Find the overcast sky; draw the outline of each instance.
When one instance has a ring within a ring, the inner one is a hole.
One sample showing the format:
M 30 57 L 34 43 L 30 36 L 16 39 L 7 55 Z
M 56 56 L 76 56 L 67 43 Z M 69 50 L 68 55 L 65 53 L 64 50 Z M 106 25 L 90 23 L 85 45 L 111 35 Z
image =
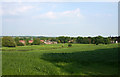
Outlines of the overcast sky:
M 45 3 L 37 2 L 9 2 L 7 3 L 2 3 L 2 7 L 3 11 L 0 10 L 0 13 L 2 13 L 2 29 L 3 35 L 7 35 L 11 36 L 16 35 L 24 35 L 29 36 L 33 35 L 52 36 L 59 36 L 63 35 L 68 36 L 95 36 L 99 35 L 106 36 L 117 36 L 118 34 L 118 3 L 116 2 L 43 2 Z

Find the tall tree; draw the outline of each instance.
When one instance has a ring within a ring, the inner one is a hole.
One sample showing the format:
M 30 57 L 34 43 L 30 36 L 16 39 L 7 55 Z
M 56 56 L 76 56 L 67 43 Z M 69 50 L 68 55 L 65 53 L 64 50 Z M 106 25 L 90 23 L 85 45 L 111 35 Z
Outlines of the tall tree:
M 38 38 L 34 38 L 33 41 L 33 45 L 40 45 L 40 39 Z
M 16 47 L 16 44 L 13 38 L 9 36 L 6 36 L 2 38 L 2 46 L 7 47 Z

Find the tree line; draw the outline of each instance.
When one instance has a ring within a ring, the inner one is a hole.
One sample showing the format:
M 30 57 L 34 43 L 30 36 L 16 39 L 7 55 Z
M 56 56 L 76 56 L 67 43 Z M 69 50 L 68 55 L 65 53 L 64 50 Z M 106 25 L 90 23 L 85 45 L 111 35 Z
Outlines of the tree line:
M 64 36 L 56 37 L 17 37 L 5 36 L 1 38 L 2 40 L 2 46 L 7 47 L 14 47 L 18 46 L 31 45 L 36 45 L 45 44 L 39 40 L 43 40 L 56 41 L 58 43 L 71 43 L 86 44 L 97 44 L 95 45 L 102 44 L 109 44 L 113 42 L 115 43 L 117 40 L 119 43 L 119 37 L 104 37 L 100 36 L 92 37 L 79 37 L 81 36 L 75 37 L 68 37 Z M 24 44 L 18 41 L 23 40 L 25 41 L 25 44 Z M 34 43 L 29 43 L 29 39 L 30 41 L 32 38 L 33 42 Z

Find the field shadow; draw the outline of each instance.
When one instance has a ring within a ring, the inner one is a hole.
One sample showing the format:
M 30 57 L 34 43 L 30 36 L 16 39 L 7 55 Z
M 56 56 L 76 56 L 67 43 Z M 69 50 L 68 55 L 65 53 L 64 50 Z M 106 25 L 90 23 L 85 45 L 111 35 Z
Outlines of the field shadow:
M 117 71 L 118 65 L 118 48 L 112 48 L 108 49 L 99 49 L 91 51 L 84 51 L 69 53 L 45 53 L 42 55 L 42 59 L 50 62 L 54 64 L 55 66 L 60 68 L 61 70 L 62 71 L 63 71 L 69 74 L 79 74 L 94 75 L 111 75 L 116 74 L 119 72 Z

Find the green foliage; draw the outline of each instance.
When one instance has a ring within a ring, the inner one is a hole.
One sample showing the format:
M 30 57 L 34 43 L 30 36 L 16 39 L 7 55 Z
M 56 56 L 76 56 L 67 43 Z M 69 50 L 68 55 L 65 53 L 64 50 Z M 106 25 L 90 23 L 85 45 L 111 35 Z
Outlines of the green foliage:
M 0 36 L 0 47 L 2 47 L 2 38 Z
M 76 38 L 75 37 L 71 37 L 70 39 L 70 43 L 76 43 Z
M 87 37 L 82 38 L 84 37 L 77 37 L 76 42 L 78 43 L 85 44 L 89 44 L 89 41 Z
M 108 38 L 104 38 L 104 44 L 110 44 L 110 39 Z
M 72 47 L 68 47 L 68 44 L 64 44 L 64 46 L 63 48 L 61 47 L 63 44 L 53 44 L 51 45 L 38 45 L 28 46 L 22 47 L 24 46 L 12 48 L 4 47 L 3 46 L 3 50 L 5 50 L 5 52 L 2 52 L 2 75 L 82 75 L 86 76 L 101 75 L 118 75 L 118 44 L 114 44 L 104 45 L 105 44 L 100 45 L 86 44 L 73 44 L 73 46 Z M 8 51 L 13 51 L 11 52 Z
M 88 38 L 85 37 L 82 41 L 82 44 L 89 44 L 89 42 Z
M 24 44 L 20 42 L 15 43 L 18 45 L 16 46 L 24 46 Z
M 95 37 L 95 43 L 96 45 L 100 44 L 104 44 L 104 38 L 102 36 L 99 36 Z
M 95 44 L 95 37 L 92 37 L 91 40 L 91 44 Z
M 76 41 L 77 43 L 86 44 L 97 44 L 95 45 L 104 44 L 110 44 L 110 38 L 108 37 L 109 38 L 105 38 L 101 36 L 96 36 L 98 37 L 77 37 Z
M 57 39 L 55 38 L 51 38 L 50 41 L 57 41 Z
M 61 43 L 68 43 L 68 42 L 70 39 L 70 37 L 61 36 L 56 38 L 59 40 L 60 40 Z
M 83 37 L 77 37 L 76 42 L 78 43 L 82 43 Z
M 14 41 L 15 39 L 15 42 L 19 42 L 19 37 L 15 37 Z
M 68 43 L 68 47 L 72 47 L 72 43 Z
M 38 38 L 34 38 L 33 41 L 32 45 L 40 45 L 40 39 Z
M 57 42 L 57 43 L 61 43 L 59 39 Z
M 25 39 L 21 37 L 20 39 L 19 37 L 19 40 L 23 40 Z
M 30 45 L 29 42 L 30 39 L 26 39 L 26 41 L 25 39 L 26 45 Z
M 14 39 L 17 46 L 24 46 L 24 44 L 18 41 L 21 39 L 19 37 L 15 37 L 15 39 Z
M 13 38 L 9 36 L 6 36 L 2 38 L 2 46 L 7 47 L 16 47 L 16 44 Z

